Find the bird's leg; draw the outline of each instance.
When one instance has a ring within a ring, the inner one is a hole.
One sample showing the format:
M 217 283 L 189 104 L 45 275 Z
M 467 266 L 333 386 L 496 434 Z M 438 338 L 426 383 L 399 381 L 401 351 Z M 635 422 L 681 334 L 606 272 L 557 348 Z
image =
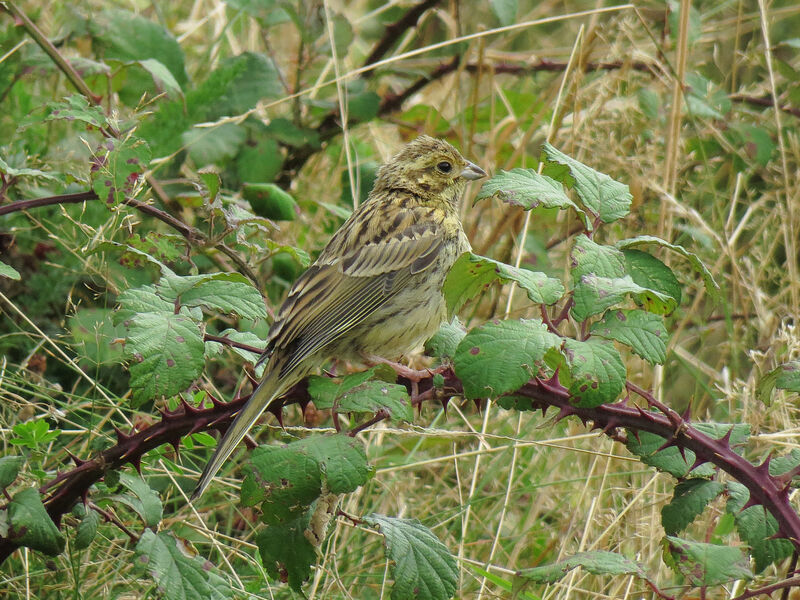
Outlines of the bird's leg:
M 434 369 L 424 368 L 426 369 L 417 370 L 403 364 L 374 355 L 363 355 L 365 362 L 372 365 L 379 364 L 385 364 L 392 368 L 398 375 L 407 379 L 412 382 L 417 383 L 421 380 L 431 376 L 431 375 L 441 371 L 444 367 L 438 367 Z

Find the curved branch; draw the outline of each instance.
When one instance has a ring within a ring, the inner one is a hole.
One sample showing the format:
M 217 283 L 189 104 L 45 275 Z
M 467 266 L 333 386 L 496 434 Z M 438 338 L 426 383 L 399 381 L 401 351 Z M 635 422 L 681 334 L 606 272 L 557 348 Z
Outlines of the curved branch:
M 532 407 L 544 411 L 551 407 L 558 409 L 557 419 L 574 416 L 616 440 L 622 440 L 621 428 L 633 433 L 645 431 L 661 436 L 671 445 L 694 452 L 697 464 L 709 462 L 726 472 L 748 488 L 753 502 L 763 505 L 777 520 L 780 533 L 800 549 L 800 518 L 788 501 L 789 483 L 782 478 L 769 475 L 769 460 L 757 467 L 732 450 L 727 436 L 717 440 L 697 430 L 686 419 L 667 408 L 668 414 L 646 411 L 625 401 L 588 408 L 571 405 L 568 390 L 555 381 L 534 378 L 514 393 L 532 399 Z M 225 430 L 250 396 L 242 396 L 226 404 L 212 398 L 213 406 L 207 409 L 195 408 L 186 403 L 174 411 L 161 413 L 163 418 L 157 423 L 130 435 L 117 431 L 117 444 L 87 462 L 74 457 L 76 467 L 61 474 L 39 489 L 43 493 L 53 490 L 45 502 L 46 509 L 55 523 L 59 524 L 62 516 L 78 501 L 86 497 L 92 485 L 101 480 L 108 471 L 130 463 L 138 468 L 142 457 L 147 451 L 168 443 L 177 448 L 182 437 L 200 431 Z M 463 395 L 463 385 L 450 367 L 439 372 L 444 379 L 443 385 L 435 387 L 432 375 L 414 382 L 402 377 L 397 380 L 411 390 L 413 406 L 432 399 L 446 404 L 451 397 Z M 283 406 L 293 403 L 302 404 L 310 399 L 305 381 L 292 388 L 284 398 L 282 404 L 269 409 L 280 421 Z M 12 539 L 0 538 L 0 564 L 19 547 Z M 379 414 L 367 423 L 374 424 L 385 416 Z M 365 427 L 357 427 L 352 434 L 362 431 Z

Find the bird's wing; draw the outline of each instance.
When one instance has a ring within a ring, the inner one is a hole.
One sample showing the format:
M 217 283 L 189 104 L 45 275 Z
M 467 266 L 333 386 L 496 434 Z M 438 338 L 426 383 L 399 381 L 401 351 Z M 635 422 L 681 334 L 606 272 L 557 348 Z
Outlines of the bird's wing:
M 398 231 L 392 232 L 386 237 L 353 249 L 350 253 L 323 263 L 318 262 L 299 278 L 281 309 L 271 330 L 268 353 L 273 354 L 274 367 L 279 367 L 282 375 L 288 373 L 304 359 L 358 324 L 404 287 L 409 277 L 426 269 L 436 260 L 444 241 L 441 230 L 432 223 L 417 223 Z

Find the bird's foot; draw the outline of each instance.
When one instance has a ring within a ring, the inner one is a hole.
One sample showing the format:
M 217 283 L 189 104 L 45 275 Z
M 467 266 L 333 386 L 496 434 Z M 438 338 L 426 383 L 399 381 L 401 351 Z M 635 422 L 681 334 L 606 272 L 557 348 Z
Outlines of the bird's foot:
M 384 364 L 392 368 L 398 376 L 403 377 L 411 381 L 416 383 L 433 375 L 442 371 L 447 367 L 441 366 L 434 368 L 414 369 L 406 365 L 377 356 L 373 355 L 365 355 L 364 359 L 367 363 L 372 365 L 379 364 Z

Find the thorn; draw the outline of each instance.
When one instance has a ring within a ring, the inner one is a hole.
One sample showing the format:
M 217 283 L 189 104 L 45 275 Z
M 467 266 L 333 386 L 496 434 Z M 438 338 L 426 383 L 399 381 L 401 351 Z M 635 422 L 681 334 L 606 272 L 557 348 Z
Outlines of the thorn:
M 773 454 L 769 453 L 763 463 L 757 466 L 756 469 L 759 472 L 769 476 L 770 474 L 769 469 Z
M 139 474 L 140 476 L 142 475 L 141 468 L 141 456 L 137 456 L 130 459 L 128 459 L 128 461 L 136 470 Z
M 479 414 L 482 414 L 482 411 L 483 399 L 479 398 L 477 398 L 473 400 L 473 402 Z
M 180 401 L 182 409 L 183 407 L 183 412 L 184 416 L 196 415 L 200 412 L 197 408 L 193 406 L 181 396 Z M 177 408 L 176 411 L 177 414 Z
M 180 455 L 180 438 L 177 438 L 170 442 L 174 450 L 176 459 L 178 459 Z
M 687 423 L 689 423 L 691 419 L 691 412 L 692 406 L 690 401 L 687 406 L 685 410 L 681 414 L 681 418 Z
M 684 461 L 687 462 L 685 452 L 683 447 L 678 444 L 674 435 L 673 435 L 666 439 L 665 438 L 665 442 L 654 451 L 654 454 L 662 451 L 667 449 L 671 447 L 677 447 Z
M 451 397 L 446 396 L 441 398 L 440 403 L 441 403 L 444 414 L 447 415 L 447 409 L 451 400 Z
M 246 372 L 246 375 L 250 383 L 254 390 L 256 389 L 259 384 L 259 382 L 250 372 Z
M 123 443 L 127 441 L 133 437 L 132 435 L 124 433 L 123 431 L 114 425 L 111 426 L 115 432 L 117 439 L 118 445 Z
M 559 410 L 558 414 L 555 418 L 555 422 L 558 422 L 571 415 L 575 414 L 574 408 L 566 406 L 562 406 Z
M 719 442 L 725 446 L 725 447 L 730 448 L 730 441 L 731 435 L 735 427 L 731 426 L 729 430 L 717 441 Z
M 619 426 L 619 422 L 615 419 L 610 419 L 606 424 L 606 425 L 602 427 L 602 433 L 607 435 L 613 430 L 617 429 Z
M 66 451 L 69 457 L 74 463 L 77 467 L 80 467 L 90 461 L 84 460 L 83 460 L 79 458 L 71 452 L 68 450 Z
M 282 429 L 285 429 L 283 418 L 283 406 L 279 403 L 275 403 L 267 408 L 267 411 L 274 415 Z

